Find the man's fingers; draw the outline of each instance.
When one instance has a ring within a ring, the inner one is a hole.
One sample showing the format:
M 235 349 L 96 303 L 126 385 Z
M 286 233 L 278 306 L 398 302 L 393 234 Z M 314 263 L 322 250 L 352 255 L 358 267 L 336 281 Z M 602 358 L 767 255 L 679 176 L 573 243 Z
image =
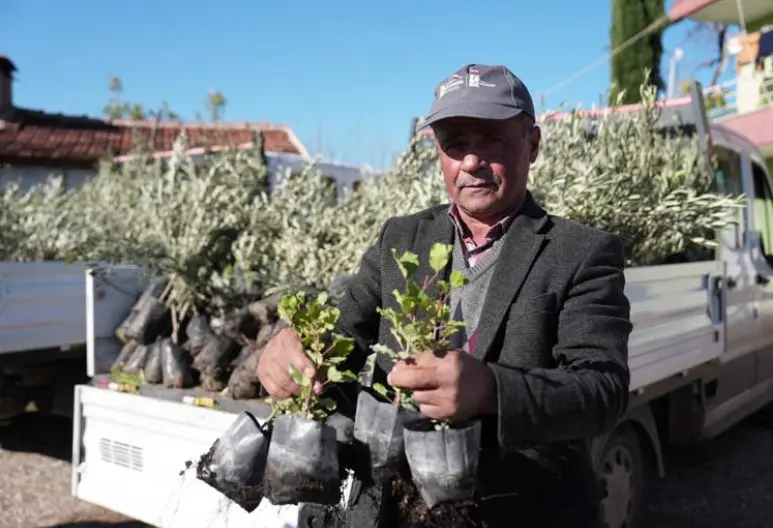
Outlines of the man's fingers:
M 281 348 L 282 359 L 289 362 L 305 376 L 310 378 L 314 376 L 316 372 L 314 365 L 307 355 L 304 352 L 301 344 L 298 338 L 291 329 L 285 329 L 280 342 Z
M 388 383 L 395 387 L 414 390 L 432 390 L 440 387 L 436 375 L 436 369 L 418 366 L 396 365 L 390 373 L 388 377 Z
M 444 412 L 443 408 L 438 406 L 425 404 L 419 406 L 420 413 L 428 418 L 438 420 L 445 420 L 451 418 Z
M 267 344 L 266 349 L 259 362 L 257 375 L 266 391 L 274 398 L 283 399 L 300 393 L 301 388 L 293 379 L 290 372 L 292 366 L 308 378 L 312 378 L 316 372 L 315 366 L 305 353 L 300 340 L 292 329 L 286 328 L 279 333 Z M 315 384 L 315 391 L 321 391 L 321 385 L 318 390 Z
M 282 358 L 270 357 L 271 364 L 267 369 L 268 376 L 281 390 L 291 394 L 296 394 L 300 391 L 300 387 L 294 382 L 290 374 L 289 363 Z
M 417 353 L 411 356 L 412 364 L 416 366 L 431 366 L 436 365 L 440 358 L 435 352 L 431 351 L 426 351 Z
M 293 395 L 293 392 L 284 386 L 281 382 L 277 382 L 271 375 L 270 372 L 264 372 L 260 378 L 261 383 L 270 396 L 277 399 L 282 399 L 287 398 Z M 296 384 L 290 382 L 294 385 Z
M 437 390 L 416 390 L 411 393 L 411 399 L 418 404 L 422 405 L 426 405 L 433 406 L 442 403 L 442 395 L 441 391 Z

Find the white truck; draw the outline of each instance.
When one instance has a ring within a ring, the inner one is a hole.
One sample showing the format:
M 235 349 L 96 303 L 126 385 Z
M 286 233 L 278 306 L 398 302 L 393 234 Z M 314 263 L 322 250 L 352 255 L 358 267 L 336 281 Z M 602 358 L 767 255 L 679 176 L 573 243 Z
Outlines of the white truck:
M 613 432 L 593 441 L 593 455 L 598 474 L 607 485 L 608 497 L 604 502 L 604 521 L 609 528 L 638 527 L 646 479 L 651 474 L 664 475 L 663 449 L 668 445 L 698 441 L 715 436 L 773 400 L 773 187 L 761 153 L 747 139 L 705 119 L 701 92 L 697 86 L 688 104 L 669 107 L 665 113 L 685 127 L 711 139 L 704 146 L 714 150 L 719 162 L 716 173 L 717 190 L 747 196 L 747 207 L 720 236 L 721 246 L 713 257 L 700 261 L 628 269 L 626 292 L 632 304 L 633 332 L 630 339 L 631 401 L 628 411 Z M 298 507 L 275 507 L 266 501 L 249 514 L 197 479 L 191 467 L 242 409 L 249 409 L 259 418 L 268 416 L 268 408 L 259 401 L 233 400 L 195 389 L 175 390 L 145 384 L 134 392 L 126 392 L 108 377 L 108 368 L 120 348 L 113 336 L 120 321 L 127 315 L 144 285 L 142 270 L 126 266 L 99 268 L 99 273 L 61 264 L 1 264 L 0 269 L 0 337 L 0 380 L 23 380 L 24 367 L 9 370 L 6 352 L 25 346 L 28 354 L 38 353 L 23 342 L 27 321 L 42 321 L 30 328 L 51 330 L 50 337 L 40 341 L 40 357 L 57 359 L 63 345 L 86 344 L 88 381 L 75 386 L 72 475 L 73 495 L 157 527 L 304 527 Z M 67 336 L 62 320 L 81 328 L 81 339 Z M 51 277 L 66 270 L 72 283 L 68 288 Z M 85 315 L 68 303 L 79 297 L 86 305 Z M 77 283 L 83 293 L 65 299 Z M 200 407 L 198 403 L 215 401 L 217 408 Z M 0 383 L 0 396 L 11 385 Z

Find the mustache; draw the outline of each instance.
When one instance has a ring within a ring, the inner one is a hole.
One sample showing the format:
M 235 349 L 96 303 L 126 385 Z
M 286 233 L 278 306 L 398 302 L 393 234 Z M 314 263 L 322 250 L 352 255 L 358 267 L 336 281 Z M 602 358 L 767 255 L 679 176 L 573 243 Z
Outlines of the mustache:
M 500 178 L 490 172 L 481 170 L 471 173 L 464 171 L 460 171 L 455 183 L 456 188 L 459 189 L 470 185 L 491 184 L 498 186 L 500 183 Z

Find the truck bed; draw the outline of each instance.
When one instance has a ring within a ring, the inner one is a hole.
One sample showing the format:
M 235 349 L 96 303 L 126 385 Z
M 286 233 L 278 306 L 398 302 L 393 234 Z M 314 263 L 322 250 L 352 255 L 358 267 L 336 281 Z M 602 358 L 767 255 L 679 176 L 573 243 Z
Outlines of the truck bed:
M 297 526 L 299 508 L 295 506 L 275 507 L 265 500 L 254 512 L 248 513 L 208 486 L 195 478 L 195 464 L 236 417 L 233 413 L 182 404 L 174 399 L 184 394 L 165 389 L 158 390 L 156 397 L 145 394 L 129 394 L 95 386 L 79 385 L 75 390 L 72 492 L 74 496 L 152 525 L 167 528 L 291 528 Z M 259 420 L 267 415 L 267 407 L 259 403 L 238 402 L 257 414 Z
M 207 391 L 198 387 L 180 389 L 170 388 L 160 385 L 144 384 L 136 388 L 135 394 L 165 401 L 190 404 L 190 400 L 196 398 L 206 398 L 215 403 L 215 409 L 231 413 L 238 413 L 244 411 L 248 411 L 260 418 L 267 417 L 270 412 L 269 408 L 262 399 L 235 399 L 213 392 Z M 114 382 L 109 374 L 99 374 L 92 379 L 90 386 L 109 389 Z M 197 405 L 203 407 L 207 405 Z

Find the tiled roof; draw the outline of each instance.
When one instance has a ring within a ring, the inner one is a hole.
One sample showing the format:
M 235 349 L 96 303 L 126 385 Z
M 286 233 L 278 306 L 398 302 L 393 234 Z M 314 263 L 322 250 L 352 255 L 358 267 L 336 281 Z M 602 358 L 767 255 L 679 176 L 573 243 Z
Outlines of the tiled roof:
M 49 113 L 20 108 L 14 108 L 0 119 L 0 163 L 32 164 L 64 166 L 92 166 L 106 153 L 116 156 L 128 154 L 131 150 L 137 134 L 152 139 L 153 149 L 157 151 L 171 151 L 175 139 L 184 128 L 188 136 L 191 147 L 234 146 L 251 142 L 255 131 L 259 131 L 263 134 L 265 150 L 271 152 L 291 153 L 308 156 L 308 152 L 289 127 L 264 123 L 215 123 L 156 121 L 151 120 L 135 121 L 109 120 Z

